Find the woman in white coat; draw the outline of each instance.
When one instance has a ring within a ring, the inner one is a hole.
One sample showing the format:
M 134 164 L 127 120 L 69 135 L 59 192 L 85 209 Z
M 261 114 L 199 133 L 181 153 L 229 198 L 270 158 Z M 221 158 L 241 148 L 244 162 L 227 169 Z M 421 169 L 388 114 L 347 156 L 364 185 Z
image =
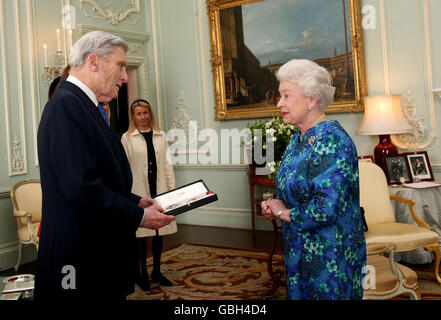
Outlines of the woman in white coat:
M 132 192 L 141 196 L 154 198 L 157 195 L 175 188 L 175 178 L 170 153 L 166 139 L 166 135 L 157 125 L 149 102 L 143 99 L 138 99 L 133 102 L 130 108 L 129 127 L 127 132 L 123 134 L 121 140 L 127 155 L 131 167 L 133 178 L 133 183 Z M 143 228 L 138 228 L 136 235 L 138 242 L 139 258 L 138 279 L 137 284 L 145 291 L 150 291 L 150 284 L 146 265 L 147 249 L 147 237 L 152 237 L 153 268 L 152 275 L 152 280 L 163 286 L 172 286 L 173 284 L 164 276 L 160 273 L 160 262 L 163 243 L 162 236 L 177 232 L 177 226 L 175 220 L 172 223 L 158 230 L 154 230 Z

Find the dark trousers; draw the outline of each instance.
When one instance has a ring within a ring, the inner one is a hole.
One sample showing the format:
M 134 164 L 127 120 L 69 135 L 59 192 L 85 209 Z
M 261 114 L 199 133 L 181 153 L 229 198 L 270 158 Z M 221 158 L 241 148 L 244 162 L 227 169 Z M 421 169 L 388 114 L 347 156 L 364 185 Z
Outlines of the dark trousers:
M 147 237 L 143 237 L 141 238 L 137 238 L 138 248 L 138 260 L 139 264 L 138 268 L 138 272 L 137 272 L 140 277 L 148 277 L 147 264 L 146 266 L 147 252 Z M 163 246 L 163 237 L 158 235 L 152 236 L 152 244 L 153 266 L 153 272 L 156 273 L 160 272 L 161 255 Z

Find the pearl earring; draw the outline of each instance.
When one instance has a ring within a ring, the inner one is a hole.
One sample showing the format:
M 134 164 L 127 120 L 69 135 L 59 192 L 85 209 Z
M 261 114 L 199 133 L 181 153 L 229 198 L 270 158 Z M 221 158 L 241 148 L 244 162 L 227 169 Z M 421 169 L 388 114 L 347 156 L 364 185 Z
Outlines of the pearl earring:
M 308 110 L 311 111 L 312 109 L 312 107 L 310 106 L 308 106 Z

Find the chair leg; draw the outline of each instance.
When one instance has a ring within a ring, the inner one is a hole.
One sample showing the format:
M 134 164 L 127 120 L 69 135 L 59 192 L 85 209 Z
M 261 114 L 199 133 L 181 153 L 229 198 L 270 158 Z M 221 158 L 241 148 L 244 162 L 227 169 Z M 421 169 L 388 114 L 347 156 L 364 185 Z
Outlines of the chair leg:
M 18 259 L 17 263 L 14 268 L 15 271 L 17 272 L 21 262 L 22 254 L 22 250 L 23 244 L 19 242 L 18 245 Z
M 417 296 L 417 300 L 421 300 L 421 293 L 419 289 L 419 287 L 415 289 Z
M 427 248 L 428 250 L 434 253 L 433 268 L 435 277 L 438 283 L 441 285 L 441 278 L 439 274 L 440 257 L 440 253 L 439 246 L 432 246 Z
M 410 291 L 409 290 L 409 295 L 411 300 L 421 300 L 421 296 L 419 290 L 420 289 L 416 289 L 419 291 L 417 291 L 413 289 L 409 289 Z

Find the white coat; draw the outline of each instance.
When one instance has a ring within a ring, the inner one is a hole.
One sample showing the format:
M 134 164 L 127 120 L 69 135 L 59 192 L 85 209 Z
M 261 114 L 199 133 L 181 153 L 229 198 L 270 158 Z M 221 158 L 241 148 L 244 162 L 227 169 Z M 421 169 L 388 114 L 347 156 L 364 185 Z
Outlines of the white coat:
M 127 132 L 122 135 L 121 142 L 126 152 L 133 176 L 133 180 L 132 193 L 136 194 L 143 197 L 151 197 L 148 180 L 148 161 L 147 144 L 142 134 L 136 128 L 128 137 Z M 155 153 L 157 168 L 157 195 L 170 190 L 175 189 L 175 179 L 174 172 L 165 132 L 161 131 L 153 131 L 153 142 Z M 165 235 L 177 232 L 177 224 L 173 220 L 170 224 L 159 229 L 159 235 Z M 155 230 L 139 227 L 135 233 L 137 238 L 157 235 Z

